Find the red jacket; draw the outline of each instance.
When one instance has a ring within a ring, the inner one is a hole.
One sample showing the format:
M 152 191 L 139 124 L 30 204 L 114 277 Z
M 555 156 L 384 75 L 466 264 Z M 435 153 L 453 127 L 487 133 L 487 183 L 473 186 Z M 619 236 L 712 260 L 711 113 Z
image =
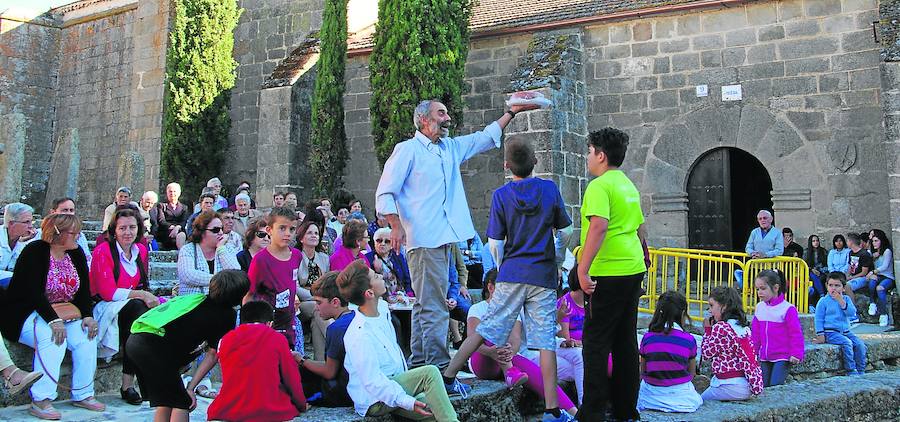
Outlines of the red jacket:
M 223 384 L 219 394 L 209 407 L 207 412 L 208 420 L 237 421 L 288 421 L 300 415 L 300 409 L 306 409 L 306 401 L 302 388 L 298 366 L 291 354 L 285 337 L 266 325 L 262 324 L 243 324 L 227 334 L 221 339 L 218 350 L 218 357 L 222 372 Z

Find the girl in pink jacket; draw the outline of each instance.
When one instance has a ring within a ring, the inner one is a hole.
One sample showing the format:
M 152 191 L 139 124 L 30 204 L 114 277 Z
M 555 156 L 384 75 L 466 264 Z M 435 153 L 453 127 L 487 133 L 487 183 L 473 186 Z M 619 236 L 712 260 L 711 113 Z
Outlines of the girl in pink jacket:
M 804 359 L 804 339 L 796 307 L 785 300 L 785 292 L 786 284 L 781 272 L 763 269 L 755 279 L 755 287 L 760 300 L 756 307 L 755 314 L 751 324 L 752 339 L 762 370 L 765 387 L 784 384 L 791 365 L 798 363 Z

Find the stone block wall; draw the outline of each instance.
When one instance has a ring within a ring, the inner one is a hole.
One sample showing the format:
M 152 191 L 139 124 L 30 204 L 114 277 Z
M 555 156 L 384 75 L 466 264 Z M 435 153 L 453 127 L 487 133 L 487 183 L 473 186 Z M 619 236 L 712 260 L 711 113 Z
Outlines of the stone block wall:
M 230 144 L 223 169 L 222 181 L 231 188 L 242 180 L 256 180 L 257 149 L 259 140 L 260 98 L 261 85 L 279 63 L 312 32 L 321 28 L 321 14 L 324 0 L 239 0 L 237 5 L 244 10 L 235 31 L 234 57 L 238 64 L 236 85 L 232 90 L 230 114 L 233 123 L 229 137 Z
M 90 216 L 101 215 L 104 208 L 113 200 L 117 187 L 120 156 L 127 151 L 131 117 L 132 78 L 138 77 L 131 72 L 135 52 L 132 33 L 135 22 L 134 8 L 111 15 L 65 26 L 60 31 L 59 76 L 56 110 L 56 137 L 63 137 L 76 128 L 79 136 L 80 166 L 78 177 L 78 191 L 79 213 Z M 69 155 L 64 149 L 54 160 L 67 160 Z
M 0 173 L 4 178 L 4 186 L 0 191 L 0 203 L 22 201 L 38 208 L 42 205 L 50 171 L 50 162 L 54 133 L 55 101 L 59 62 L 59 32 L 54 26 L 59 24 L 53 17 L 39 16 L 10 8 L 0 16 L 0 115 L 5 117 L 0 125 L 0 144 L 4 144 L 4 157 L 0 157 Z
M 374 147 L 369 110 L 369 105 L 371 97 L 371 88 L 369 80 L 369 73 L 368 56 L 348 58 L 345 73 L 344 121 L 349 160 L 346 164 L 344 172 L 344 187 L 353 193 L 361 202 L 365 213 L 371 218 L 375 212 L 375 193 L 381 173 L 381 168 L 374 151 Z
M 779 225 L 793 227 L 799 240 L 814 232 L 830 239 L 833 234 L 876 227 L 891 228 L 884 154 L 878 45 L 873 38 L 871 23 L 879 18 L 876 0 L 751 1 L 741 6 L 633 20 L 585 27 L 585 40 L 589 130 L 611 125 L 626 130 L 632 139 L 624 168 L 641 190 L 653 245 L 668 246 L 687 245 L 686 181 L 692 164 L 707 150 L 725 146 L 744 149 L 764 163 L 773 181 L 774 208 Z M 721 86 L 741 84 L 744 99 L 731 102 L 721 101 Z M 697 97 L 695 90 L 698 85 L 708 85 L 709 97 Z

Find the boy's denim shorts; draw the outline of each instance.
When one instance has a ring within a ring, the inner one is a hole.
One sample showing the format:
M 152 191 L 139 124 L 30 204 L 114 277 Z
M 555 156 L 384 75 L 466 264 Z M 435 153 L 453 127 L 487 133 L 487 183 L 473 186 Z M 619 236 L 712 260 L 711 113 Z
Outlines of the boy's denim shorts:
M 488 312 L 475 330 L 485 339 L 497 345 L 505 345 L 517 319 L 522 318 L 523 330 L 523 345 L 530 349 L 556 350 L 556 334 L 557 330 L 556 313 L 556 292 L 552 289 L 526 284 L 506 282 L 497 282 L 495 290 L 488 306 Z

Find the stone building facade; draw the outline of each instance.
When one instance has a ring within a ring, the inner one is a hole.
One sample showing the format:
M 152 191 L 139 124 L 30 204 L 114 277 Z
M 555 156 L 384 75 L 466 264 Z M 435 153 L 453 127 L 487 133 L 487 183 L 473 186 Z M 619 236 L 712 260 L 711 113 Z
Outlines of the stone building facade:
M 12 9 L 0 14 L 0 144 L 4 145 L 0 166 L 4 178 L 0 202 L 24 201 L 41 211 L 54 197 L 77 196 L 83 215 L 96 216 L 111 202 L 118 185 L 129 185 L 138 191 L 159 186 L 159 156 L 166 43 L 168 28 L 168 0 L 84 0 L 38 16 Z
M 589 178 L 583 167 L 587 133 L 606 126 L 619 127 L 632 137 L 624 169 L 641 191 L 653 246 L 698 246 L 710 237 L 727 237 L 720 247 L 734 248 L 752 225 L 756 207 L 772 207 L 778 226 L 791 226 L 801 238 L 814 232 L 823 236 L 878 227 L 893 229 L 900 216 L 900 162 L 896 161 L 900 126 L 900 72 L 896 67 L 896 18 L 900 13 L 897 0 L 697 0 L 587 1 L 574 5 L 562 0 L 481 0 L 475 11 L 467 66 L 464 119 L 458 133 L 474 132 L 503 114 L 508 92 L 537 88 L 555 101 L 556 107 L 517 116 L 507 132 L 531 138 L 539 154 L 538 175 L 556 180 L 577 222 L 581 195 Z M 39 17 L 15 17 L 7 11 L 0 20 L 0 88 L 9 94 L 0 95 L 0 173 L 21 183 L 3 183 L 0 201 L 22 198 L 39 207 L 50 197 L 73 192 L 94 216 L 119 184 L 160 188 L 158 172 L 168 0 L 82 0 Z M 322 0 L 238 0 L 243 13 L 235 33 L 236 85 L 232 92 L 230 146 L 222 176 L 227 186 L 247 179 L 254 184 L 260 206 L 269 205 L 272 191 L 289 189 L 305 195 L 309 102 L 315 75 L 315 33 L 321 25 Z M 374 157 L 368 106 L 371 96 L 368 61 L 373 23 L 353 22 L 349 44 L 344 107 L 350 157 L 343 182 L 371 212 L 380 169 Z M 461 168 L 476 228 L 484 232 L 492 191 L 506 181 L 499 149 L 472 158 Z M 351 0 L 350 19 L 359 21 L 362 7 L 375 2 Z

